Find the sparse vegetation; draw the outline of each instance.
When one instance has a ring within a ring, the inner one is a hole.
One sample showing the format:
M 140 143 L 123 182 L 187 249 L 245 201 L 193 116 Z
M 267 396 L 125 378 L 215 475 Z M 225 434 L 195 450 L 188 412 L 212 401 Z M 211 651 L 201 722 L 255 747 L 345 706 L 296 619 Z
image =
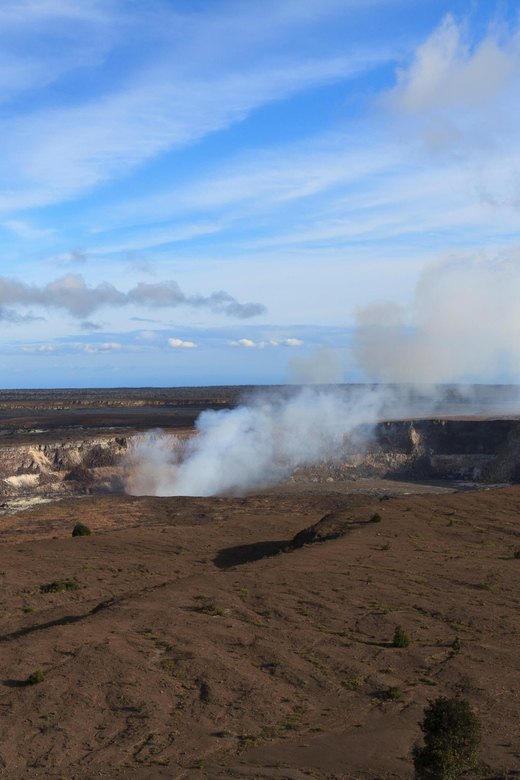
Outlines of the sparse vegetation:
M 364 684 L 365 680 L 362 676 L 358 678 L 348 678 L 341 681 L 341 685 L 345 688 L 350 691 L 356 691 L 360 689 Z
M 393 686 L 389 687 L 385 693 L 385 698 L 389 700 L 395 700 L 401 697 L 403 692 L 399 686 Z
M 411 640 L 409 636 L 405 630 L 400 626 L 396 626 L 393 639 L 393 646 L 397 648 L 405 648 L 410 646 Z
M 77 523 L 74 527 L 72 532 L 72 536 L 76 537 L 91 536 L 91 529 L 87 526 L 81 523 Z
M 454 654 L 459 653 L 461 649 L 462 643 L 459 637 L 456 637 L 453 642 L 451 646 L 452 651 Z
M 375 523 L 379 523 L 383 521 L 383 518 L 381 514 L 377 512 L 376 512 L 372 515 L 371 520 L 371 522 Z
M 48 584 L 40 586 L 40 592 L 45 594 L 48 593 L 58 593 L 66 591 L 73 591 L 81 589 L 83 587 L 77 581 L 70 579 L 63 580 L 58 579 Z
M 473 628 L 469 624 L 465 623 L 459 623 L 455 621 L 447 621 L 448 625 L 454 630 L 469 633 L 473 632 Z
M 195 611 L 199 613 L 209 615 L 214 617 L 219 616 L 223 617 L 229 614 L 229 610 L 222 609 L 222 608 L 216 605 L 214 601 L 209 601 L 199 606 L 195 607 Z
M 295 706 L 290 714 L 280 722 L 272 725 L 266 726 L 257 734 L 242 734 L 240 737 L 239 752 L 259 747 L 266 739 L 271 739 L 283 736 L 286 731 L 298 729 L 306 709 L 306 704 L 301 704 Z
M 416 746 L 413 751 L 413 758 L 416 780 L 459 780 L 464 773 L 476 767 L 481 738 L 481 726 L 468 701 L 460 698 L 440 697 L 434 701 L 430 701 L 429 706 L 424 712 L 424 718 L 420 725 L 424 738 L 424 746 Z
M 45 678 L 43 672 L 39 669 L 29 675 L 27 682 L 29 685 L 33 685 L 38 684 L 44 682 Z
M 296 650 L 297 654 L 313 665 L 317 668 L 324 674 L 329 677 L 335 675 L 332 669 L 324 664 L 317 656 L 312 653 L 307 652 L 300 650 Z

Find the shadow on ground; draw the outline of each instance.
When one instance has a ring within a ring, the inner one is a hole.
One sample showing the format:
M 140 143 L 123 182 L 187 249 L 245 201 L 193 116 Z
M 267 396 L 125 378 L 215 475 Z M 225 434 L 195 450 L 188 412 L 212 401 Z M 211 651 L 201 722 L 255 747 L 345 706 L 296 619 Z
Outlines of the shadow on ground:
M 217 554 L 213 561 L 218 568 L 225 569 L 236 566 L 274 556 L 285 551 L 292 546 L 292 540 L 285 540 L 281 541 L 267 541 L 250 544 L 234 546 L 220 550 Z

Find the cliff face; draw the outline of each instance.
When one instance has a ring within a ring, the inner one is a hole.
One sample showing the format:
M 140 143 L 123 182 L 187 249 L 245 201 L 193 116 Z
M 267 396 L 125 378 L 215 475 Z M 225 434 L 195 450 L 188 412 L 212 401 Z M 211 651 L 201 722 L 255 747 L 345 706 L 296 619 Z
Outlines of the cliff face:
M 494 420 L 467 420 L 423 420 L 380 423 L 374 428 L 359 428 L 335 455 L 309 467 L 297 467 L 288 479 L 292 482 L 328 482 L 349 480 L 358 477 L 383 477 L 407 480 L 440 479 L 464 480 L 486 483 L 520 482 L 520 421 L 504 419 Z M 45 496 L 98 492 L 120 492 L 124 491 L 125 471 L 131 467 L 131 459 L 126 459 L 133 449 L 134 437 L 98 436 L 78 440 L 19 444 L 0 447 L 0 497 Z M 185 433 L 177 435 L 183 440 Z
M 409 480 L 420 479 L 439 479 L 443 478 L 491 483 L 520 481 L 520 424 L 518 420 L 499 419 L 495 420 L 428 420 L 400 421 L 381 423 L 374 428 L 359 429 L 352 445 L 346 447 L 337 460 L 326 460 L 314 466 L 296 469 L 291 481 L 333 481 L 359 477 L 375 476 Z
M 95 485 L 99 491 L 117 489 L 121 480 L 120 473 L 121 460 L 128 450 L 128 439 L 119 437 L 96 437 L 77 441 L 35 443 L 1 447 L 0 452 L 0 493 L 7 496 L 30 492 L 34 494 L 84 492 L 88 485 Z

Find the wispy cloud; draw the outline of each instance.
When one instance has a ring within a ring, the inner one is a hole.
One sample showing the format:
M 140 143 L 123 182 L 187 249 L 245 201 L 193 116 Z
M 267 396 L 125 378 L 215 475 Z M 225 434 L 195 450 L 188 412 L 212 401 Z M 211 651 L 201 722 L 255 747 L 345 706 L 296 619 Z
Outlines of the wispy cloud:
M 374 241 L 432 231 L 460 234 L 474 230 L 474 242 L 482 242 L 514 231 L 520 202 L 520 145 L 517 129 L 520 122 L 520 105 L 516 97 L 520 89 L 520 27 L 493 27 L 476 41 L 449 15 L 397 72 L 397 84 L 377 97 L 373 114 L 344 128 L 279 148 L 259 149 L 237 156 L 188 184 L 118 204 L 117 212 L 104 211 L 106 228 L 166 219 L 173 209 L 191 221 L 209 216 L 221 227 L 222 238 L 239 229 L 242 248 L 255 249 L 286 245 L 365 240 Z M 268 227 L 263 222 L 268 212 L 270 216 Z
M 100 65 L 114 44 L 124 26 L 122 5 L 114 0 L 70 2 L 63 0 L 4 0 L 0 7 L 0 102 L 13 99 L 26 91 L 45 88 L 78 69 Z M 119 18 L 119 25 L 114 22 Z
M 32 240 L 38 239 L 52 234 L 56 231 L 51 228 L 39 229 L 32 226 L 21 220 L 13 219 L 3 221 L 2 225 L 23 239 Z
M 38 109 L 4 122 L 0 140 L 5 151 L 3 170 L 10 182 L 10 188 L 0 193 L 0 209 L 42 205 L 70 198 L 123 174 L 166 151 L 182 147 L 244 119 L 256 108 L 323 84 L 347 80 L 389 58 L 388 50 L 354 50 L 348 57 L 338 52 L 328 56 L 297 53 L 280 57 L 269 53 L 270 41 L 296 20 L 310 31 L 314 20 L 324 16 L 317 3 L 305 3 L 301 10 L 285 0 L 270 19 L 264 8 L 243 13 L 248 4 L 235 4 L 235 11 L 202 17 L 174 15 L 171 19 L 184 34 L 176 47 L 157 47 L 158 54 L 153 58 L 150 47 L 148 60 L 138 73 L 131 73 L 125 84 L 110 85 L 104 94 L 71 106 Z M 133 14 L 131 24 L 136 28 L 143 20 L 145 35 L 157 39 L 165 35 L 161 28 L 151 29 L 151 22 Z M 340 12 L 341 3 L 324 3 L 326 15 Z M 152 13 L 151 19 L 162 25 L 169 20 Z M 241 37 L 233 36 L 233 27 L 241 31 Z M 243 48 L 248 38 L 252 41 L 249 50 Z M 207 67 L 201 71 L 201 56 Z

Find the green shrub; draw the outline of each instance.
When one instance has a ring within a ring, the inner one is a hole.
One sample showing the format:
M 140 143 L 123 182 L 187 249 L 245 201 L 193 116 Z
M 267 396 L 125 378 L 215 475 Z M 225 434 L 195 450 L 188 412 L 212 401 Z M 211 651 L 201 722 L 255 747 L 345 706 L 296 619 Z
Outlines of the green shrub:
M 377 512 L 373 514 L 371 518 L 371 522 L 378 523 L 383 521 L 383 518 L 381 514 Z
M 468 701 L 460 698 L 441 697 L 430 703 L 424 712 L 424 718 L 420 725 L 424 738 L 424 747 L 416 746 L 413 751 L 413 758 L 416 780 L 459 780 L 464 773 L 476 767 L 481 738 L 481 726 Z
M 74 580 L 69 579 L 65 580 L 57 579 L 59 580 L 55 580 L 49 584 L 40 586 L 40 593 L 57 593 L 67 591 L 72 591 L 81 589 L 82 586 Z
M 400 687 L 396 686 L 391 686 L 385 693 L 385 697 L 390 700 L 394 700 L 399 699 L 402 695 L 402 691 Z
M 37 670 L 30 674 L 27 680 L 28 684 L 33 685 L 43 682 L 45 679 L 44 675 L 42 671 L 38 669 L 39 670 Z
M 91 529 L 87 526 L 81 523 L 77 523 L 74 527 L 72 533 L 72 537 L 85 536 L 91 536 Z
M 195 608 L 196 613 L 197 612 L 215 617 L 219 616 L 223 617 L 229 615 L 229 610 L 223 609 L 215 604 L 215 602 L 210 600 L 203 604 Z
M 459 637 L 456 637 L 451 646 L 453 653 L 459 653 L 462 646 L 462 643 Z
M 410 646 L 411 641 L 409 636 L 404 629 L 400 626 L 396 626 L 393 639 L 393 646 L 399 648 L 405 648 Z

